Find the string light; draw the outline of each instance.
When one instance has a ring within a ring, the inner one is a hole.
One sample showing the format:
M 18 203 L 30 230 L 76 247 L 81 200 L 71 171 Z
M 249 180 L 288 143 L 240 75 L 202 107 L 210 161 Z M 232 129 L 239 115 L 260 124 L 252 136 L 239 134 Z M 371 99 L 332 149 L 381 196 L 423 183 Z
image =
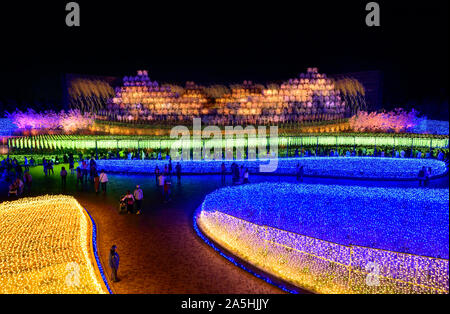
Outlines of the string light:
M 444 174 L 447 170 L 446 164 L 442 161 L 431 159 L 416 159 L 357 157 L 342 157 L 338 158 L 330 157 L 309 157 L 305 158 L 278 158 L 278 166 L 274 174 L 289 175 L 295 175 L 297 166 L 299 164 L 304 167 L 304 174 L 312 176 L 345 177 L 396 179 L 417 179 L 418 172 L 422 167 L 431 168 L 433 176 L 438 176 Z M 183 173 L 196 174 L 216 174 L 221 173 L 221 166 L 223 162 L 228 170 L 234 161 L 240 168 L 241 165 L 252 173 L 259 173 L 260 164 L 267 164 L 268 160 L 241 160 L 235 161 L 231 160 L 223 161 L 203 160 L 199 161 L 180 161 Z M 159 160 L 97 160 L 97 166 L 107 172 L 126 173 L 153 174 L 156 166 L 163 170 L 169 161 Z
M 93 232 L 93 226 L 85 211 L 73 197 L 59 195 L 57 196 L 43 196 L 32 198 L 26 198 L 15 201 L 0 204 L 0 267 L 0 293 L 13 294 L 19 293 L 32 294 L 89 293 L 108 293 L 108 288 L 102 281 L 101 274 L 94 264 L 94 251 L 91 243 Z
M 448 238 L 448 190 L 393 189 L 337 186 L 277 184 L 261 184 L 221 189 L 207 196 L 196 219 L 201 231 L 218 244 L 234 254 L 261 269 L 296 286 L 320 293 L 449 293 Z M 376 284 L 368 284 L 368 277 L 376 279 Z M 376 270 L 366 269 L 372 262 Z M 438 258 L 439 254 L 446 259 Z M 404 247 L 406 242 L 410 248 Z
M 123 135 L 119 136 L 67 135 L 46 134 L 26 137 L 16 137 L 8 139 L 9 147 L 15 149 L 48 149 L 52 150 L 67 149 L 72 149 L 76 150 L 85 149 L 124 149 L 170 149 L 172 145 L 176 140 L 159 137 L 153 137 L 127 136 Z M 375 135 L 371 134 L 340 134 L 338 135 L 308 135 L 287 137 L 283 136 L 279 136 L 279 145 L 283 148 L 288 142 L 290 147 L 311 146 L 311 147 L 322 146 L 328 146 L 369 147 L 383 147 L 423 148 L 427 149 L 434 148 L 449 148 L 449 140 L 448 136 L 435 137 L 424 135 L 412 135 L 394 136 L 387 134 L 379 134 Z

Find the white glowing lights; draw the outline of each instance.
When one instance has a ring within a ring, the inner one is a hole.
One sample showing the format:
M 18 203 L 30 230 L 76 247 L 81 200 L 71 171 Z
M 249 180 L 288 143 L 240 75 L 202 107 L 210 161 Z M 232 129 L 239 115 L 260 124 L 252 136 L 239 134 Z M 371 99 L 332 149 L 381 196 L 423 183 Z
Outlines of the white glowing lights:
M 57 196 L 42 196 L 34 198 L 25 198 L 17 201 L 0 203 L 0 293 L 7 294 L 48 294 L 73 293 L 95 294 L 108 292 L 102 281 L 101 276 L 96 266 L 92 246 L 92 226 L 89 218 L 82 207 L 73 197 L 61 195 Z

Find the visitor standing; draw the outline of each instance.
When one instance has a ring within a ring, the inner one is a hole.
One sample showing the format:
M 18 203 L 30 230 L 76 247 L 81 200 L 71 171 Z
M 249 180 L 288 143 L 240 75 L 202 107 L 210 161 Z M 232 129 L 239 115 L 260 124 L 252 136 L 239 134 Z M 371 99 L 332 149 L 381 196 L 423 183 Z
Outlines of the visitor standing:
M 66 167 L 62 167 L 60 172 L 62 188 L 64 189 L 66 188 L 66 184 L 67 172 L 65 168 Z
M 156 184 L 158 187 L 159 182 L 160 170 L 158 166 L 156 166 L 155 169 L 155 176 Z
M 94 180 L 94 176 L 96 169 L 96 163 L 93 157 L 92 156 L 89 164 L 89 171 L 90 181 L 93 182 Z
M 422 186 L 424 183 L 426 174 L 426 170 L 425 167 L 421 167 L 423 168 L 419 171 L 418 177 L 419 181 L 419 186 Z
M 24 160 L 24 167 L 26 171 L 29 170 L 29 163 L 27 158 L 25 155 Z
M 26 170 L 24 174 L 24 182 L 27 189 L 28 194 L 29 193 L 31 192 L 32 178 L 31 174 L 30 174 L 29 170 Z
M 98 194 L 99 190 L 100 181 L 99 176 L 97 169 L 95 169 L 94 172 L 94 185 L 95 193 Z
M 136 214 L 140 215 L 141 214 L 143 197 L 143 192 L 139 185 L 137 185 L 135 190 L 134 193 L 133 193 L 136 205 Z
M 54 175 L 53 162 L 53 161 L 51 158 L 48 162 L 48 171 L 49 175 L 51 171 L 52 175 Z
M 87 182 L 88 174 L 88 166 L 87 162 L 83 160 L 82 163 L 82 171 L 83 179 L 83 183 L 86 183 Z
M 244 179 L 243 183 L 246 184 L 250 183 L 249 182 L 249 172 L 247 168 L 246 167 L 244 174 Z
M 101 187 L 104 195 L 106 193 L 108 180 L 107 174 L 103 171 L 105 170 L 101 170 L 101 174 L 100 174 L 99 178 L 101 185 Z
M 165 199 L 164 190 L 164 186 L 165 176 L 162 174 L 161 173 L 158 177 L 158 185 L 160 192 L 162 196 L 162 200 L 164 201 Z
M 44 175 L 47 176 L 47 170 L 48 172 L 47 165 L 47 161 L 44 157 L 43 160 L 43 167 Z
M 239 172 L 239 183 L 242 184 L 244 183 L 244 173 L 245 171 L 243 165 L 241 165 Z
M 69 168 L 72 176 L 74 173 L 74 158 L 72 152 L 69 156 Z
M 77 180 L 77 186 L 78 186 L 80 182 L 82 185 L 83 181 L 82 183 L 83 180 L 82 171 L 80 166 L 78 166 L 76 170 Z
M 169 201 L 171 200 L 170 196 L 171 190 L 171 181 L 170 177 L 165 177 L 164 182 L 164 187 L 163 185 L 164 193 L 164 199 L 165 201 Z
M 119 261 L 120 259 L 119 255 L 116 250 L 118 246 L 114 245 L 113 245 L 110 250 L 109 261 L 109 265 L 111 269 L 111 277 L 113 282 L 116 282 L 120 281 L 120 280 L 117 275 L 119 266 Z

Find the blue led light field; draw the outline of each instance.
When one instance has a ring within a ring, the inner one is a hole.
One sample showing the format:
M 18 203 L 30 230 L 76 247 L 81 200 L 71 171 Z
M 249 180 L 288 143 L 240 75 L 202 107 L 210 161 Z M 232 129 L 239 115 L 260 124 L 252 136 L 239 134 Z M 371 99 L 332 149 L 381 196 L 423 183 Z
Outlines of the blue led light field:
M 262 184 L 223 188 L 207 196 L 201 208 L 205 211 L 218 211 L 258 225 L 268 226 L 307 236 L 348 246 L 355 245 L 404 253 L 449 259 L 449 189 L 436 190 L 424 189 L 373 188 L 354 186 L 339 186 L 305 185 L 264 183 Z

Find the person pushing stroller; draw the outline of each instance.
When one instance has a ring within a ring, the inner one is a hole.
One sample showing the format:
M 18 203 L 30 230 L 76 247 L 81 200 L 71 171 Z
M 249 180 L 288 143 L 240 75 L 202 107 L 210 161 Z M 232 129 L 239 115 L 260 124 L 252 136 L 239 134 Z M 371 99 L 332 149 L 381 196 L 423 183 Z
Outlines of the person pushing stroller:
M 124 204 L 126 207 L 127 213 L 129 214 L 133 214 L 135 198 L 134 197 L 132 193 L 128 190 L 126 195 L 121 199 L 121 209 Z

